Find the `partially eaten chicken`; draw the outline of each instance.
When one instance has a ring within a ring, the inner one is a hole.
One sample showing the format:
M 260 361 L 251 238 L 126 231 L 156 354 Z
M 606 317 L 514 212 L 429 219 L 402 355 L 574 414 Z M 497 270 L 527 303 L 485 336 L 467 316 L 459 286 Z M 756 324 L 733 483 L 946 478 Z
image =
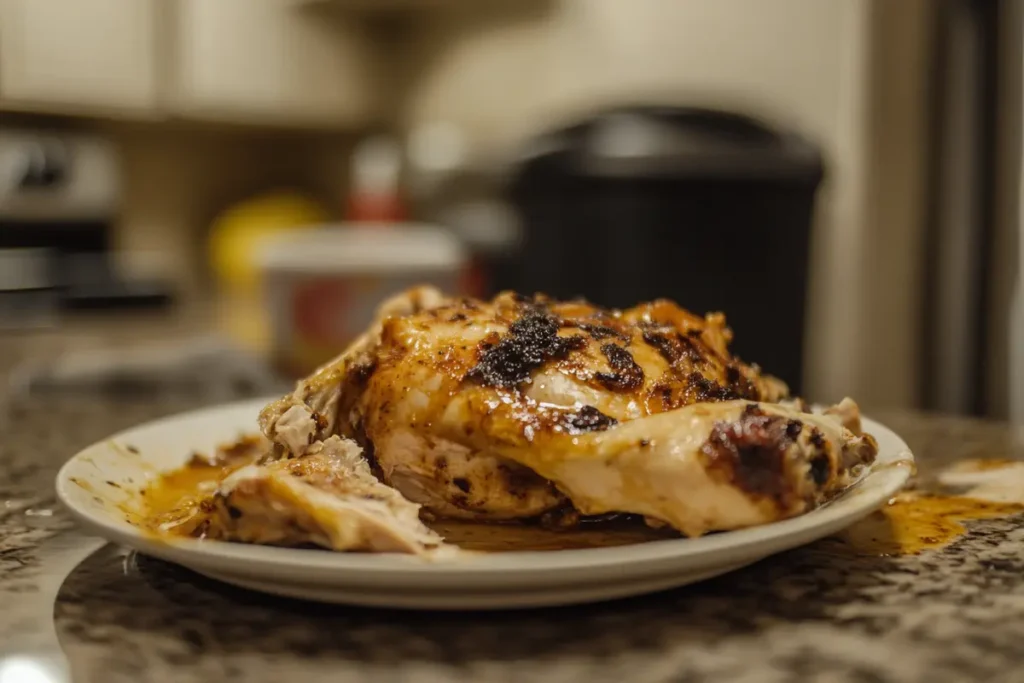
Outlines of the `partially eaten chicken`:
M 602 309 L 582 301 L 562 302 L 503 293 L 490 302 L 447 298 L 432 288 L 417 288 L 384 303 L 373 326 L 339 357 L 299 384 L 293 393 L 264 408 L 259 422 L 278 462 L 238 473 L 222 485 L 218 500 L 243 512 L 237 519 L 226 506 L 210 519 L 210 533 L 237 540 L 283 543 L 300 540 L 338 549 L 420 550 L 441 544 L 414 514 L 420 505 L 426 516 L 493 522 L 527 520 L 570 525 L 581 517 L 618 513 L 642 515 L 653 525 L 668 525 L 689 536 L 761 524 L 801 514 L 848 485 L 878 451 L 872 436 L 861 433 L 856 405 L 848 400 L 823 414 L 813 414 L 799 401 L 788 401 L 786 384 L 729 355 L 730 332 L 721 314 L 698 317 L 665 300 L 622 311 Z M 386 489 L 387 522 L 352 498 L 363 485 L 374 497 Z M 301 471 L 295 483 L 283 473 Z

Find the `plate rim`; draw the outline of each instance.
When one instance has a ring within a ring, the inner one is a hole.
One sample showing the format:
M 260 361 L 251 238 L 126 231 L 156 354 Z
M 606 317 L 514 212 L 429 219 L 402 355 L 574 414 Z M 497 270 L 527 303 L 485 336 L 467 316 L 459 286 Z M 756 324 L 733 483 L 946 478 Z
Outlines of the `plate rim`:
M 877 438 L 882 431 L 896 450 L 880 468 L 873 468 L 847 490 L 853 494 L 792 518 L 747 528 L 710 534 L 697 538 L 674 538 L 620 546 L 549 551 L 514 551 L 467 556 L 454 561 L 431 561 L 407 554 L 348 553 L 317 549 L 299 549 L 194 539 L 167 539 L 147 534 L 121 519 L 117 524 L 73 502 L 71 472 L 92 452 L 115 445 L 141 430 L 152 430 L 222 412 L 251 410 L 254 414 L 278 395 L 213 405 L 168 415 L 130 427 L 89 445 L 68 459 L 57 472 L 55 486 L 58 499 L 78 524 L 104 539 L 186 566 L 249 562 L 266 570 L 286 571 L 298 569 L 307 577 L 324 571 L 340 576 L 372 571 L 377 581 L 439 577 L 452 578 L 514 572 L 536 576 L 582 567 L 592 570 L 649 566 L 653 570 L 662 565 L 683 562 L 690 566 L 732 561 L 734 555 L 752 556 L 773 554 L 827 536 L 870 514 L 903 488 L 914 470 L 914 455 L 901 436 L 881 422 L 863 416 L 864 430 Z M 855 489 L 874 476 L 884 478 L 872 495 L 858 495 Z M 582 577 L 567 577 L 574 582 Z

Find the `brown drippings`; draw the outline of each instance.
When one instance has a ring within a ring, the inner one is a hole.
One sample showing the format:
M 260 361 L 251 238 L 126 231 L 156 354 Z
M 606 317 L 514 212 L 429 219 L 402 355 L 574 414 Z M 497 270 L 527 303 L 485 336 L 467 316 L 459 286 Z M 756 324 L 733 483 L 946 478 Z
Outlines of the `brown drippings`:
M 863 555 L 892 556 L 915 554 L 923 551 L 945 547 L 967 532 L 964 521 L 998 518 L 1024 512 L 1024 504 L 994 502 L 956 495 L 926 495 L 906 493 L 896 497 L 885 507 L 838 534 L 835 538 L 846 548 Z
M 551 551 L 622 546 L 672 538 L 678 538 L 678 534 L 667 530 L 656 530 L 639 523 L 629 523 L 603 525 L 599 528 L 583 528 L 568 530 L 554 530 L 526 524 L 493 524 L 447 521 L 434 521 L 427 524 L 443 536 L 446 541 L 467 550 L 490 552 L 536 551 Z
M 147 506 L 150 512 L 155 514 L 168 511 L 176 507 L 182 502 L 202 495 L 200 492 L 210 485 L 215 485 L 231 472 L 230 468 L 194 463 L 182 468 L 163 474 L 146 487 Z
M 201 522 L 200 505 L 216 488 L 219 483 L 234 471 L 258 461 L 267 454 L 270 444 L 261 434 L 242 434 L 233 441 L 219 445 L 211 458 L 197 452 L 180 468 L 158 475 L 139 491 L 133 504 L 120 506 L 129 522 L 154 533 L 178 536 L 191 536 L 197 524 Z
M 215 486 L 231 473 L 245 464 L 218 466 L 192 461 L 185 466 L 163 474 L 144 488 L 141 492 L 136 524 L 151 532 L 180 536 L 190 536 L 193 526 L 191 522 L 197 517 L 201 501 L 209 495 Z

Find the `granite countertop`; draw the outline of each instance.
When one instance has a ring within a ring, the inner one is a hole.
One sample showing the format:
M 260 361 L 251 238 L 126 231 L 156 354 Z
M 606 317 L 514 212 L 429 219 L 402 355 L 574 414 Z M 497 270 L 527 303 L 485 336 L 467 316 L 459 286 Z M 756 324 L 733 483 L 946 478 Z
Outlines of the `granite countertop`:
M 194 396 L 117 398 L 82 395 L 18 400 L 5 408 L 0 449 L 0 683 L 71 681 L 246 681 L 405 681 L 415 683 L 439 681 L 833 681 L 837 682 L 928 681 L 1020 681 L 1024 672 L 1024 517 L 970 523 L 970 532 L 942 550 L 899 558 L 838 553 L 819 542 L 703 583 L 656 595 L 582 607 L 499 613 L 413 613 L 313 604 L 269 597 L 225 586 L 173 566 L 111 546 L 78 531 L 54 500 L 53 479 L 59 466 L 80 448 L 127 426 L 204 403 Z M 878 416 L 908 440 L 924 473 L 964 458 L 1024 458 L 1024 436 L 1005 426 L 948 418 L 896 414 Z

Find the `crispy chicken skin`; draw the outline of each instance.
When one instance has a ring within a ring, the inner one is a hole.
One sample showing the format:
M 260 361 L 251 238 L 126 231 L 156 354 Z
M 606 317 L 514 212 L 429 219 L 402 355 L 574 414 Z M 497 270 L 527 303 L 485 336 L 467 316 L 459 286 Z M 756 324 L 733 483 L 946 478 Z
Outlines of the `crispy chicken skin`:
M 721 314 L 698 317 L 665 300 L 622 311 L 605 310 L 583 301 L 559 302 L 505 292 L 488 302 L 446 298 L 431 288 L 417 288 L 384 303 L 375 324 L 343 354 L 261 412 L 261 427 L 283 457 L 302 456 L 314 444 L 336 434 L 357 441 L 378 478 L 436 516 L 492 520 L 526 519 L 569 507 L 584 514 L 623 512 L 640 514 L 690 535 L 762 523 L 798 514 L 848 482 L 857 465 L 873 460 L 876 448 L 870 436 L 855 434 L 842 423 L 859 423 L 855 404 L 845 403 L 831 415 L 811 415 L 800 403 L 778 403 L 789 395 L 786 385 L 729 355 L 730 332 Z

